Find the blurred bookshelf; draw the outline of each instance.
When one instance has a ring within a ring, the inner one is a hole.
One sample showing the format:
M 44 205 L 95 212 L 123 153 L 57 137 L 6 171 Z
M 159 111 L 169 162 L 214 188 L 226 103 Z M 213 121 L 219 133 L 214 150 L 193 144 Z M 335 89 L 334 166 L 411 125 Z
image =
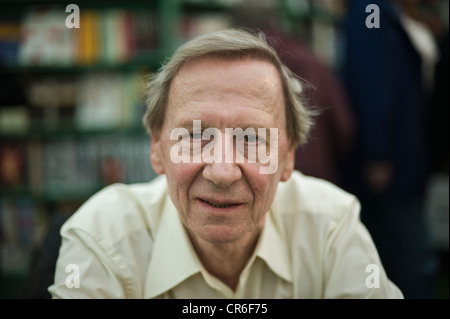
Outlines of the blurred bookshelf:
M 148 182 L 156 175 L 151 167 L 149 157 L 150 140 L 141 122 L 144 111 L 145 77 L 157 70 L 178 44 L 176 23 L 181 4 L 178 0 L 138 1 L 77 1 L 80 15 L 80 28 L 67 28 L 65 22 L 69 13 L 64 10 L 69 3 L 62 1 L 0 1 L 0 74 L 3 88 L 0 97 L 0 266 L 0 298 L 20 298 L 28 294 L 24 291 L 33 284 L 29 282 L 33 258 L 45 239 L 54 220 L 65 220 L 85 201 L 104 186 L 114 183 Z

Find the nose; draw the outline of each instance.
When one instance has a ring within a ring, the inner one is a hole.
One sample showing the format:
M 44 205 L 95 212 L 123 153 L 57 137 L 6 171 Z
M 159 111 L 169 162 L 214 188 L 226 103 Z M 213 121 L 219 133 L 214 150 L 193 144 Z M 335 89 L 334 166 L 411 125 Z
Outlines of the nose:
M 237 165 L 234 158 L 235 156 L 234 144 L 233 139 L 234 139 L 233 134 L 229 134 L 226 132 L 223 134 L 219 132 L 221 143 L 217 147 L 222 151 L 217 155 L 218 161 L 214 160 L 212 163 L 208 163 L 203 169 L 203 177 L 218 186 L 222 188 L 226 188 L 230 186 L 234 183 L 242 178 L 242 173 L 241 169 L 238 164 Z M 233 160 L 227 160 L 227 158 L 230 158 L 230 154 Z
M 237 181 L 242 178 L 242 173 L 240 167 L 234 163 L 212 163 L 206 165 L 203 170 L 203 177 L 218 186 L 222 188 L 226 188 L 230 186 Z

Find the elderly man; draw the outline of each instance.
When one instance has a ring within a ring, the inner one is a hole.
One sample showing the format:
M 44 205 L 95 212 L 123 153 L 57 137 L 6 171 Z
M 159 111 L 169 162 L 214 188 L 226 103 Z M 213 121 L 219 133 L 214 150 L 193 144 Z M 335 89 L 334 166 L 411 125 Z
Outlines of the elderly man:
M 301 102 L 301 83 L 283 64 L 263 36 L 233 29 L 200 36 L 181 46 L 172 58 L 148 83 L 148 109 L 144 121 L 152 139 L 150 158 L 154 169 L 160 176 L 150 183 L 131 185 L 114 184 L 99 192 L 80 208 L 61 229 L 63 238 L 54 283 L 49 289 L 54 298 L 391 298 L 402 298 L 402 292 L 387 278 L 370 235 L 359 220 L 359 203 L 355 197 L 326 182 L 293 171 L 295 147 L 306 141 L 312 114 Z M 66 271 L 69 265 L 78 271 L 79 278 Z

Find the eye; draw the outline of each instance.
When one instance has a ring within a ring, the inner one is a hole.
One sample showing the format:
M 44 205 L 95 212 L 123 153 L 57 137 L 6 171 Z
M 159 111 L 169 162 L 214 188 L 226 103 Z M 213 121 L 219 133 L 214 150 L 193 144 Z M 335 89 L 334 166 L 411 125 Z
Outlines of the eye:
M 243 138 L 244 138 L 244 142 L 247 143 L 257 143 L 258 141 L 258 136 L 256 135 L 244 135 Z
M 202 135 L 203 131 L 194 131 L 189 133 L 190 139 L 196 140 L 199 139 L 201 140 L 202 139 Z

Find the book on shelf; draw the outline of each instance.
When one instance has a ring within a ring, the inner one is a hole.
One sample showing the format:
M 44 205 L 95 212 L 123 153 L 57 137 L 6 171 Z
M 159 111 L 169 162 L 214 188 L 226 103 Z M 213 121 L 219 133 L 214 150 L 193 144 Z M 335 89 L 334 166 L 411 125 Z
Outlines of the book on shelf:
M 15 64 L 19 48 L 20 39 L 21 31 L 21 23 L 18 17 L 5 17 L 2 19 L 0 19 L 0 65 L 8 66 Z
M 106 10 L 102 15 L 102 38 L 103 42 L 102 53 L 102 61 L 106 63 L 123 63 L 130 60 L 134 56 L 136 48 L 135 43 L 136 41 L 134 27 L 135 22 L 134 20 L 134 16 L 131 12 L 117 9 L 116 10 L 110 9 L 112 10 Z
M 45 218 L 42 210 L 37 203 L 30 199 L 23 198 L 11 200 L 2 198 L 0 201 L 0 234 L 2 239 L 0 243 L 1 261 L 1 268 L 4 273 L 24 273 L 28 269 L 30 260 L 30 252 L 40 246 L 45 235 L 49 219 Z
M 28 171 L 27 180 L 27 184 L 31 193 L 39 197 L 44 193 L 44 189 L 42 159 L 42 143 L 38 141 L 31 141 L 27 143 L 27 173 Z
M 0 134 L 17 133 L 24 133 L 29 129 L 30 125 L 30 119 L 28 109 L 25 105 L 12 105 L 8 106 L 0 106 Z
M 143 101 L 143 95 L 141 81 L 141 74 L 134 72 L 121 74 L 113 72 L 98 72 L 88 74 L 80 78 L 78 84 L 78 92 L 75 110 L 75 122 L 77 127 L 81 130 L 110 129 L 133 127 L 140 124 L 138 119 L 139 109 Z
M 146 10 L 141 11 L 135 12 L 133 20 L 134 20 L 134 28 L 136 53 L 147 53 L 158 48 L 159 44 L 159 40 L 158 19 L 157 15 L 152 11 Z
M 25 94 L 26 94 L 29 108 L 15 106 L 8 108 L 4 107 L 0 109 L 0 124 L 6 122 L 0 128 L 0 132 L 9 132 L 13 130 L 24 132 L 30 127 L 42 127 L 41 132 L 59 128 L 67 129 L 63 125 L 69 125 L 79 130 L 113 130 L 141 126 L 142 111 L 144 101 L 143 97 L 144 89 L 143 72 L 132 72 L 96 71 L 74 75 L 43 75 L 29 81 Z
M 196 15 L 188 15 L 182 18 L 180 31 L 180 36 L 182 39 L 182 41 L 186 41 L 199 35 L 216 31 L 228 28 L 231 26 L 229 17 L 225 14 L 217 13 L 212 14 Z
M 99 37 L 100 31 L 100 12 L 93 10 L 83 10 L 80 14 L 80 29 L 70 29 L 76 31 L 78 35 L 77 44 L 77 57 L 76 62 L 80 65 L 88 65 L 93 64 L 97 62 L 100 54 L 101 42 L 103 39 Z
M 35 221 L 35 216 L 37 216 L 37 205 L 31 200 L 22 198 L 18 200 L 8 200 L 2 199 L 0 202 L 0 214 L 3 237 L 3 244 L 14 247 L 18 246 L 31 247 L 37 240 L 32 230 L 36 229 Z
M 0 188 L 8 190 L 17 190 L 23 188 L 26 182 L 26 152 L 25 147 L 23 143 L 7 142 L 2 142 L 0 145 Z
M 150 53 L 158 48 L 158 31 L 157 14 L 152 10 L 147 9 L 139 10 L 118 9 L 108 8 L 103 10 L 95 9 L 80 10 L 80 28 L 68 28 L 65 23 L 67 16 L 63 6 L 41 6 L 30 8 L 26 13 L 20 27 L 21 31 L 20 41 L 13 44 L 1 40 L 3 27 L 0 22 L 0 47 L 3 51 L 0 56 L 4 56 L 9 61 L 14 60 L 14 45 L 18 47 L 17 59 L 19 66 L 87 66 L 99 64 L 111 65 L 127 63 L 137 55 Z
M 43 178 L 43 186 L 45 194 L 52 198 L 61 198 L 73 196 L 82 199 L 86 199 L 101 187 L 114 183 L 132 183 L 149 181 L 156 176 L 150 164 L 149 157 L 150 142 L 148 137 L 103 137 L 78 140 L 70 139 L 57 140 L 43 144 L 42 157 L 36 160 L 42 164 Z
M 110 129 L 120 127 L 122 119 L 121 108 L 123 99 L 122 92 L 122 88 L 119 74 L 111 73 L 92 73 L 84 76 L 79 79 L 79 92 L 77 98 L 75 118 L 75 122 L 78 128 L 82 130 L 97 129 Z
M 65 23 L 66 15 L 63 8 L 57 9 L 50 7 L 40 7 L 28 11 L 25 15 L 22 25 L 21 43 L 19 47 L 18 60 L 19 65 L 24 66 L 65 66 L 73 64 L 75 57 L 75 51 L 76 35 L 73 30 L 66 27 Z

